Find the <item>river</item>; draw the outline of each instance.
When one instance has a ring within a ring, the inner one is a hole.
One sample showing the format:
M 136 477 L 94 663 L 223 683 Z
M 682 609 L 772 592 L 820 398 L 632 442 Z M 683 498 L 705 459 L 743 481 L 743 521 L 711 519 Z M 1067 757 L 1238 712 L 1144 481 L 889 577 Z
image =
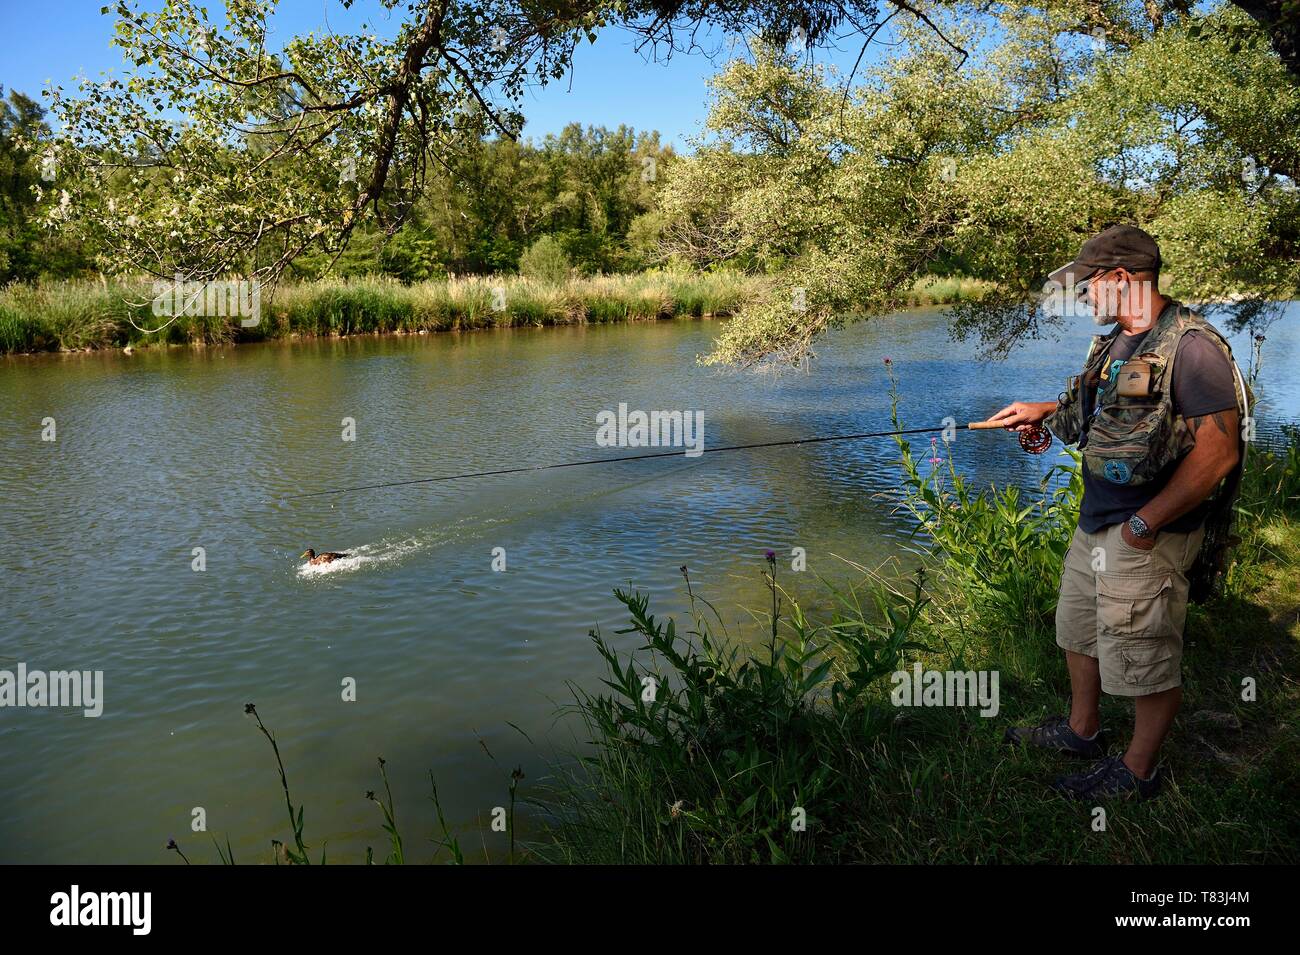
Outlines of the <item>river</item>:
M 919 311 L 831 334 L 807 370 L 765 375 L 698 366 L 719 325 L 696 321 L 261 344 L 232 348 L 0 358 L 0 594 L 0 669 L 103 671 L 103 715 L 92 719 L 72 709 L 0 708 L 0 862 L 179 862 L 163 848 L 173 837 L 193 860 L 217 861 L 211 835 L 231 844 L 239 862 L 269 860 L 269 840 L 290 838 L 272 752 L 243 709 L 251 701 L 277 736 L 314 855 L 358 862 L 367 844 L 386 855 L 379 811 L 363 794 L 381 787 L 374 758 L 385 757 L 411 859 L 428 859 L 433 822 L 427 772 L 435 774 L 447 814 L 473 858 L 500 857 L 506 837 L 486 826 L 516 764 L 525 770 L 524 792 L 545 775 L 547 754 L 573 749 L 573 725 L 555 717 L 572 684 L 594 689 L 602 673 L 587 630 L 623 624 L 611 589 L 630 583 L 652 593 L 657 612 L 681 609 L 679 565 L 689 565 L 694 586 L 739 623 L 764 602 L 763 551 L 774 548 L 794 589 L 816 591 L 814 576 L 845 577 L 844 557 L 869 565 L 901 552 L 908 527 L 878 496 L 896 486 L 892 440 L 868 440 L 605 465 L 281 501 L 285 494 L 635 452 L 595 445 L 597 414 L 618 409 L 702 411 L 706 448 L 889 428 L 886 357 L 898 374 L 908 426 L 980 419 L 1012 399 L 1051 400 L 1081 360 L 1089 328 L 1021 346 L 1004 362 L 980 362 L 972 346 L 949 343 L 941 314 Z M 1262 436 L 1300 416 L 1296 306 L 1269 333 L 1260 383 Z M 960 434 L 953 449 L 960 468 L 976 480 L 1034 482 L 1060 450 L 1030 458 L 1007 433 Z M 355 558 L 317 573 L 302 570 L 304 548 L 350 551 Z M 787 568 L 793 547 L 806 549 L 808 573 L 798 578 Z M 196 809 L 202 809 L 208 833 L 191 831 Z M 1244 366 L 1248 341 L 1234 340 Z

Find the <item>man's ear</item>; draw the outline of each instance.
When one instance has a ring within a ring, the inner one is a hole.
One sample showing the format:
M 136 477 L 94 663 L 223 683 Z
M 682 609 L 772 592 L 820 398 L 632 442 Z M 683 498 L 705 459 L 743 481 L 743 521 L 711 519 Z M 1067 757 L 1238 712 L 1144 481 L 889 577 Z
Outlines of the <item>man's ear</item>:
M 1113 274 L 1117 294 L 1126 296 L 1133 287 L 1133 276 L 1129 271 L 1121 267 L 1116 269 Z

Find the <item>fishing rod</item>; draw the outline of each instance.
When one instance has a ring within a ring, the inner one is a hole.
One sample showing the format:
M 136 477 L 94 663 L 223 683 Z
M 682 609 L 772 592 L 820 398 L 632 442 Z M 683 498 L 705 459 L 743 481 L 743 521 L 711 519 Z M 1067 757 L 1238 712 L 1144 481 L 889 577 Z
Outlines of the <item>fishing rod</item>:
M 281 501 L 333 495 L 362 491 L 556 469 L 660 458 L 685 456 L 682 451 L 668 451 L 539 465 L 526 466 L 372 484 L 294 494 L 281 497 Z M 893 431 L 825 436 L 701 449 L 700 454 L 791 446 L 882 437 L 942 432 L 948 430 L 948 426 L 940 426 Z M 1031 454 L 1041 454 L 1051 443 L 1051 434 L 1044 428 L 1034 426 L 1018 434 L 1022 449 Z M 984 421 L 968 423 L 965 427 L 970 430 L 991 430 L 1005 428 L 1003 424 Z

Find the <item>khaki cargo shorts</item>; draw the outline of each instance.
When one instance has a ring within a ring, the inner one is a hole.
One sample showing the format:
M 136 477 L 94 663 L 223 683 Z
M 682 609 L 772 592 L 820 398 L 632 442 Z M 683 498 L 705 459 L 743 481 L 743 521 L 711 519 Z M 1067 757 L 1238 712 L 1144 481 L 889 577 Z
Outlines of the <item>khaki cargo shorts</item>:
M 1116 524 L 1091 534 L 1076 528 L 1064 565 L 1056 616 L 1057 644 L 1063 648 L 1098 659 L 1102 689 L 1113 696 L 1145 696 L 1181 685 L 1181 661 L 1189 585 L 1185 574 L 1197 557 L 1204 534 L 1203 527 L 1187 533 L 1158 532 L 1153 550 L 1144 551 L 1123 542 L 1120 524 Z

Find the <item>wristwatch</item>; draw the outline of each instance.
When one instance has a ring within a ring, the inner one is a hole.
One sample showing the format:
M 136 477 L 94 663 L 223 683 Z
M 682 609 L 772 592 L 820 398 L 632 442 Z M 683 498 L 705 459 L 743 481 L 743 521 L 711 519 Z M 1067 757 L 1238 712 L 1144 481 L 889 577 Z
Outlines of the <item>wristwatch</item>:
M 1132 534 L 1137 538 L 1146 539 L 1153 537 L 1154 533 L 1144 520 L 1135 513 L 1128 520 L 1128 526 Z

